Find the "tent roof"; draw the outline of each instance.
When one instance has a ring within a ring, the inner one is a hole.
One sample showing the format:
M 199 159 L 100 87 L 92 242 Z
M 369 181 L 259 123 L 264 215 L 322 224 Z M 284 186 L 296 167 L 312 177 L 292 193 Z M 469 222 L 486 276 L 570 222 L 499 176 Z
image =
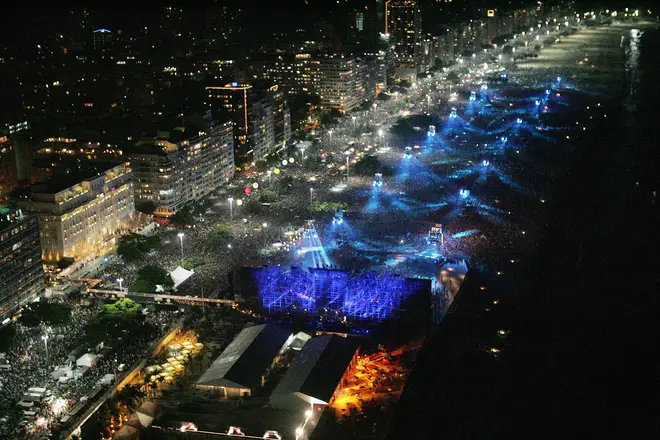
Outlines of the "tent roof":
M 290 332 L 282 329 L 273 324 L 263 324 L 244 328 L 200 378 L 196 385 L 235 388 L 244 388 L 251 389 L 259 383 L 263 375 L 290 336 Z
M 169 273 L 174 283 L 173 289 L 175 289 L 193 275 L 195 271 L 183 269 L 180 265 L 173 271 Z
M 142 404 L 135 412 L 143 414 L 155 418 L 157 418 L 162 412 L 161 408 L 155 403 L 151 401 L 147 401 Z
M 113 439 L 116 440 L 123 440 L 138 439 L 140 435 L 139 432 L 135 427 L 125 424 L 120 427 L 120 429 L 114 434 Z
M 333 335 L 324 335 L 310 339 L 304 346 L 273 392 L 273 395 L 300 393 L 325 402 L 329 401 L 342 378 L 359 347 L 359 342 Z

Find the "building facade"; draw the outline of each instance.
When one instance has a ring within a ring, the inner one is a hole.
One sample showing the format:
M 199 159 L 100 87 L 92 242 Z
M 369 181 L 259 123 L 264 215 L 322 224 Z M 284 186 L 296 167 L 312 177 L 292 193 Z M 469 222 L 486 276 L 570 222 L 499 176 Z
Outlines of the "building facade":
M 124 163 L 112 167 L 92 177 L 81 179 L 72 178 L 67 182 L 62 179 L 32 186 L 26 199 L 19 199 L 18 204 L 27 210 L 38 214 L 41 237 L 42 259 L 53 264 L 65 258 L 77 260 L 93 255 L 100 255 L 114 247 L 116 237 L 125 231 L 132 223 L 134 211 L 134 194 L 131 169 Z
M 158 216 L 169 217 L 189 202 L 204 197 L 214 190 L 228 183 L 233 177 L 235 172 L 234 157 L 234 134 L 232 122 L 219 123 L 209 122 L 201 127 L 179 127 L 171 131 L 161 131 L 155 138 L 139 142 L 134 152 L 129 153 L 135 188 L 135 202 L 137 206 L 151 201 L 156 208 L 154 214 Z
M 309 61 L 310 75 L 316 78 L 313 82 L 315 86 L 313 92 L 319 96 L 321 108 L 325 110 L 337 110 L 343 113 L 354 111 L 366 101 L 375 99 L 378 76 L 378 64 L 375 57 L 365 57 L 359 58 L 340 55 L 331 55 L 333 56 L 318 57 Z
M 235 82 L 222 86 L 211 86 L 206 88 L 208 93 L 210 107 L 219 114 L 230 119 L 233 125 L 235 155 L 237 163 L 248 163 L 262 159 L 277 149 L 285 146 L 291 137 L 291 129 L 290 112 L 286 104 L 283 90 L 277 85 L 265 87 L 256 87 L 250 84 Z
M 25 303 L 38 297 L 44 292 L 45 288 L 43 267 L 41 257 L 40 233 L 37 217 L 33 215 L 26 215 L 20 210 L 12 210 L 5 208 L 0 208 L 0 321 L 6 320 Z
M 10 193 L 17 188 L 19 184 L 18 175 L 16 155 L 13 144 L 7 135 L 0 135 L 0 203 L 8 199 Z
M 395 62 L 397 70 L 396 76 L 401 79 L 414 80 L 418 72 L 421 64 L 422 52 L 422 21 L 421 12 L 416 1 L 412 0 L 389 0 L 386 4 L 385 33 L 390 35 L 393 40 L 395 47 Z

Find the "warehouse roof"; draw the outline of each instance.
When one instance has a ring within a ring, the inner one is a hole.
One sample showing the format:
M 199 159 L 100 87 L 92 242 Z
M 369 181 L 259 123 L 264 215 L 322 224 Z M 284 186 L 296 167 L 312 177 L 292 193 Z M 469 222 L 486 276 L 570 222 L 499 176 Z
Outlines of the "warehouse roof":
M 355 341 L 334 335 L 324 335 L 310 339 L 305 345 L 274 391 L 272 395 L 292 393 L 300 393 L 327 403 L 331 398 L 360 345 Z
M 290 332 L 282 329 L 273 324 L 263 324 L 244 328 L 200 378 L 196 385 L 235 388 L 244 388 L 251 389 L 260 383 L 261 377 L 271 364 L 290 336 Z

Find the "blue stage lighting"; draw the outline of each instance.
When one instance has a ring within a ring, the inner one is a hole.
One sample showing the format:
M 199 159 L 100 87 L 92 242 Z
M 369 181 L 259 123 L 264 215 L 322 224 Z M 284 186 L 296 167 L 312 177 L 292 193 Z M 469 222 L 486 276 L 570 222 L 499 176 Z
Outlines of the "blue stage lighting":
M 434 125 L 430 125 L 428 130 L 427 135 L 431 137 L 435 136 L 436 132 L 436 129 Z
M 423 290 L 428 283 L 427 280 L 408 279 L 386 273 L 380 275 L 374 272 L 359 273 L 354 275 L 338 270 L 312 269 L 308 272 L 295 268 L 288 271 L 279 267 L 253 269 L 259 297 L 263 308 L 271 312 L 280 312 L 303 311 L 316 315 L 323 314 L 358 320 L 382 320 L 398 309 L 402 301 L 417 291 Z
M 459 195 L 461 199 L 466 199 L 469 197 L 470 193 L 470 191 L 466 189 L 460 189 L 459 191 Z
M 516 121 L 517 124 L 522 124 L 523 121 L 522 118 L 517 118 Z
M 546 95 L 550 95 L 551 92 L 550 89 L 546 89 L 546 92 L 545 90 Z
M 405 148 L 404 157 L 405 159 L 409 159 L 413 157 L 413 155 L 412 148 L 408 146 L 406 147 Z
M 490 165 L 490 162 L 487 160 L 483 160 L 482 163 L 483 166 L 486 167 Z
M 476 101 L 476 92 L 471 92 L 469 99 L 471 101 Z
M 541 102 L 538 100 L 536 100 L 535 103 L 536 106 L 539 106 Z
M 373 180 L 372 185 L 374 187 L 381 187 L 383 186 L 383 182 L 382 177 L 383 177 L 381 173 L 376 173 Z
M 557 78 L 558 83 L 559 82 L 563 79 L 559 76 Z
M 333 219 L 333 224 L 342 224 L 343 222 L 343 210 L 339 209 L 335 212 Z
M 452 108 L 449 116 L 451 118 L 455 118 L 453 119 L 457 118 L 457 112 L 456 108 Z

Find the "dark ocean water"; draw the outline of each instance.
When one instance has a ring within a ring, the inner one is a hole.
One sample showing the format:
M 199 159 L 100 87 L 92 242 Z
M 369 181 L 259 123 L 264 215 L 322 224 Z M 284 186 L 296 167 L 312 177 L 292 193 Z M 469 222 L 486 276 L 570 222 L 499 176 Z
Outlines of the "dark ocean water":
M 536 256 L 520 268 L 508 289 L 513 303 L 508 320 L 487 311 L 480 302 L 458 297 L 457 319 L 447 318 L 432 340 L 427 358 L 419 360 L 422 374 L 412 375 L 389 439 L 576 438 L 658 438 L 657 414 L 660 410 L 660 366 L 659 359 L 660 287 L 658 266 L 660 247 L 658 204 L 652 194 L 660 188 L 660 111 L 660 32 L 655 28 L 639 26 L 642 33 L 614 26 L 583 46 L 580 39 L 533 65 L 522 67 L 527 81 L 552 74 L 564 74 L 586 95 L 597 94 L 607 106 L 607 118 L 595 126 L 590 136 L 579 141 L 566 175 L 557 183 L 556 194 L 547 213 L 545 234 L 538 239 Z M 494 357 L 477 349 L 483 344 L 483 330 L 495 332 L 499 325 L 510 325 L 511 334 L 502 345 L 502 352 Z M 587 50 L 579 56 L 588 56 L 600 69 L 587 70 L 568 59 Z

